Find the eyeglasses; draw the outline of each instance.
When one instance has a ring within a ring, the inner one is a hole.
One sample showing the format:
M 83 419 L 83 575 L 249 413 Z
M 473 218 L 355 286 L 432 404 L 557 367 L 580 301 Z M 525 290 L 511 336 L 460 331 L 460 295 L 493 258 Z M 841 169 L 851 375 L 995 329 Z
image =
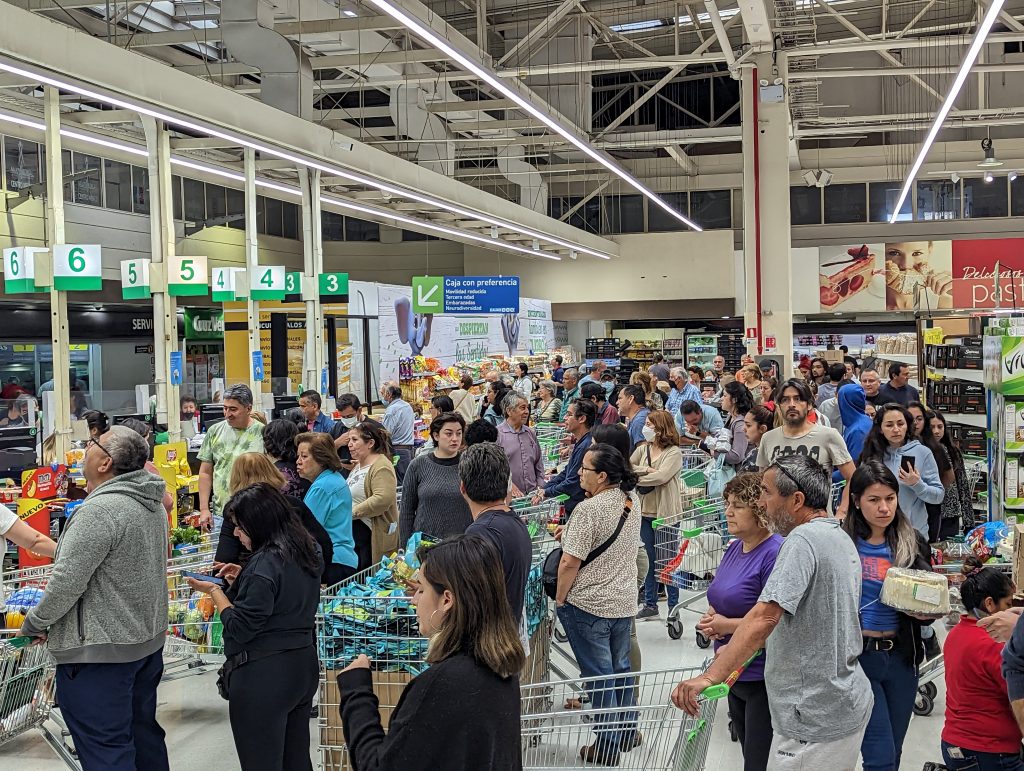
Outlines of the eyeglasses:
M 780 464 L 777 461 L 770 464 L 768 468 L 776 468 L 786 476 L 796 487 L 798 492 L 803 492 L 800 484 L 795 477 Z
M 88 439 L 88 445 L 97 447 L 113 462 L 112 456 L 106 448 L 102 446 L 98 440 L 94 439 Z
M 581 464 L 581 471 L 587 471 L 597 473 L 597 471 L 595 468 L 583 466 Z

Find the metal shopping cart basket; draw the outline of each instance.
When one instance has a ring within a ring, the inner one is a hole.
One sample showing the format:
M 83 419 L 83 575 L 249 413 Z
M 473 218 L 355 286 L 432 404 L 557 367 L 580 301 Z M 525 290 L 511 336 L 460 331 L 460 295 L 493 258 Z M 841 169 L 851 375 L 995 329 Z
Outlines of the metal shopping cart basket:
M 692 508 L 697 501 L 708 498 L 708 483 L 710 474 L 715 464 L 715 459 L 704 451 L 694 448 L 683 449 L 683 460 L 680 475 L 680 483 L 681 497 L 684 510 Z
M 699 675 L 704 670 L 698 667 L 624 674 L 614 677 L 579 678 L 522 686 L 521 691 L 522 705 L 521 722 L 523 771 L 562 768 L 592 768 L 580 758 L 580 749 L 613 732 L 618 733 L 617 743 L 624 740 L 629 744 L 639 731 L 640 741 L 632 750 L 619 752 L 616 767 L 652 771 L 700 771 L 705 765 L 716 705 L 716 699 L 729 691 L 726 687 L 709 688 L 709 697 L 702 701 L 699 716 L 691 717 L 671 704 L 671 692 L 679 682 Z M 566 705 L 576 699 L 581 688 L 590 696 L 586 709 L 567 709 Z
M 208 548 L 168 560 L 167 576 L 168 586 L 168 636 L 165 642 L 163 658 L 164 664 L 164 679 L 174 679 L 193 674 L 199 674 L 220 663 L 223 657 L 223 629 L 220 617 L 209 595 L 194 591 L 185 580 L 184 572 L 212 572 L 215 544 Z
M 681 617 L 682 612 L 706 597 L 708 588 L 722 559 L 729 536 L 725 524 L 725 503 L 721 498 L 697 500 L 693 507 L 677 515 L 655 519 L 652 523 L 655 533 L 655 572 L 658 582 L 680 590 L 679 602 L 668 611 L 667 630 L 672 640 L 682 637 L 683 627 Z M 711 642 L 697 632 L 697 644 L 704 649 Z

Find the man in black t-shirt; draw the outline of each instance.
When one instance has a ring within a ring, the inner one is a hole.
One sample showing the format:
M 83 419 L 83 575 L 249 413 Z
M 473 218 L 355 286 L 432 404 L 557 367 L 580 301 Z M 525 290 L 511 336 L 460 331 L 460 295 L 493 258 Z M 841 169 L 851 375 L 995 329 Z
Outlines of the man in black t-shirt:
M 510 469 L 507 455 L 502 447 L 494 442 L 485 442 L 469 447 L 462 453 L 459 464 L 461 491 L 470 509 L 473 521 L 464 532 L 480 535 L 492 541 L 500 553 L 506 590 L 515 626 L 520 629 L 523 613 L 526 583 L 531 564 L 532 550 L 529 532 L 519 516 L 507 507 L 505 501 L 509 489 Z

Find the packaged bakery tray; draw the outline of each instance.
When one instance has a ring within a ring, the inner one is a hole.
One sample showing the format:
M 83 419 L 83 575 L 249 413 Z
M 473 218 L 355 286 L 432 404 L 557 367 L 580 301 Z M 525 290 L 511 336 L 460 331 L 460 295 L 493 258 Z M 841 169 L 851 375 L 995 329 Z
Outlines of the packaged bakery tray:
M 888 569 L 883 584 L 880 597 L 881 603 L 906 613 L 939 618 L 949 613 L 950 607 L 948 583 L 945 577 L 934 572 L 892 567 Z

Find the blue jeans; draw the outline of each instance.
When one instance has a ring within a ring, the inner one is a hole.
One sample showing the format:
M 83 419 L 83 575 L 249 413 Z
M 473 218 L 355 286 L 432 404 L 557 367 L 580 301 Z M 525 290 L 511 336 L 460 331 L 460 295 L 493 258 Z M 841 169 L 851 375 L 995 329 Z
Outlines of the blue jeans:
M 859 658 L 860 664 L 870 682 L 874 698 L 874 704 L 864 736 L 861 749 L 864 771 L 895 771 L 899 770 L 903 743 L 911 717 L 918 684 L 917 670 L 895 651 L 882 651 L 864 650 Z
M 73 738 L 83 771 L 167 771 L 169 765 L 163 730 L 156 719 L 157 690 L 163 671 L 162 649 L 138 661 L 120 664 L 104 663 L 76 664 L 61 664 L 56 667 L 56 688 L 59 707 Z
M 667 526 L 655 530 L 652 525 L 652 518 L 644 516 L 641 520 L 641 538 L 650 563 L 643 585 L 645 606 L 657 609 L 657 574 L 660 570 L 656 562 L 661 561 L 662 566 L 674 557 L 678 548 L 676 528 Z M 678 604 L 679 591 L 676 586 L 669 584 L 666 588 L 669 609 Z
M 960 748 L 942 740 L 941 745 L 944 763 L 950 771 L 1024 771 L 1024 763 L 1019 755 L 992 753 L 982 752 Z M 952 758 L 949 751 L 950 747 L 958 750 L 962 758 Z
M 635 677 L 602 677 L 630 673 L 630 635 L 633 621 L 632 617 L 612 619 L 600 618 L 567 603 L 556 610 L 564 629 L 583 678 L 603 678 L 592 680 L 585 685 L 593 709 L 607 710 L 632 707 L 635 703 Z M 595 716 L 595 729 L 599 753 L 616 756 L 622 740 L 631 739 L 636 730 L 637 713 L 631 710 L 619 712 L 606 712 Z

